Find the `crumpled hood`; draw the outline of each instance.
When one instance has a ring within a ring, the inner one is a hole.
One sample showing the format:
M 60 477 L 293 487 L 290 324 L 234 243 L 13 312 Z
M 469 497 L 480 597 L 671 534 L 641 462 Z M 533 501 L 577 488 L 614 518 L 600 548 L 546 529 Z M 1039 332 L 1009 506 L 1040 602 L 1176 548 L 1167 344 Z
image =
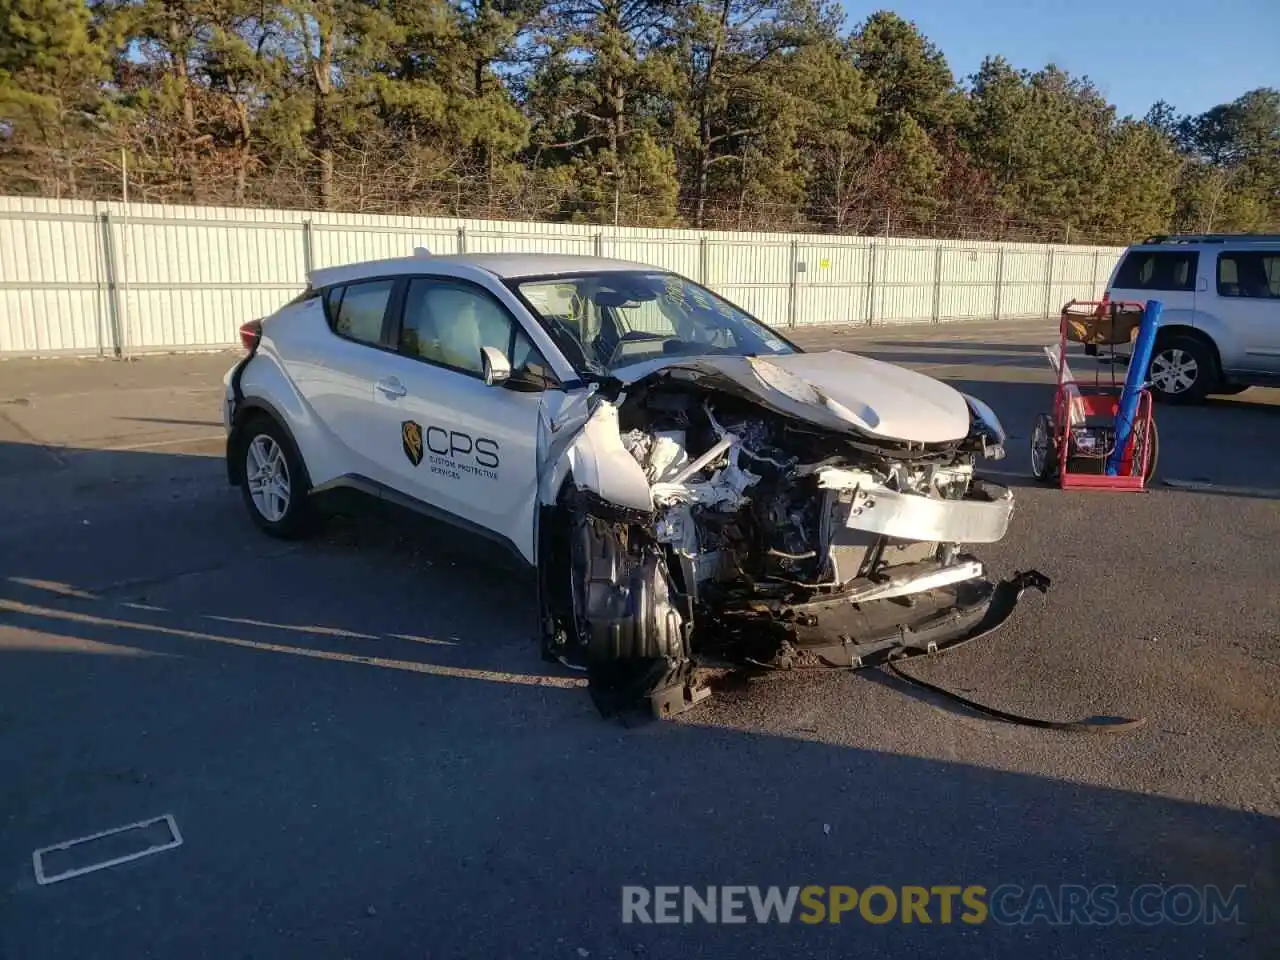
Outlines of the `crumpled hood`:
M 970 430 L 970 412 L 963 394 L 943 382 L 904 367 L 853 354 L 835 350 L 764 357 L 711 356 L 675 359 L 656 368 L 674 376 L 677 371 L 726 377 L 781 412 L 833 429 L 852 428 L 876 437 L 922 443 L 948 442 L 964 438 Z M 655 373 L 655 365 L 639 364 L 627 383 Z

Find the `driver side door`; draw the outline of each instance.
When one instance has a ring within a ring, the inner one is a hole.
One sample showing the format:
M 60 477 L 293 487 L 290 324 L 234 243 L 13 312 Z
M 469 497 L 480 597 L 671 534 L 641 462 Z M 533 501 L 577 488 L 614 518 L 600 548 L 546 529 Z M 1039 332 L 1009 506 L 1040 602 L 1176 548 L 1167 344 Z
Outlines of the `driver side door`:
M 497 347 L 510 359 L 513 371 L 532 365 L 547 366 L 514 315 L 488 291 L 473 282 L 447 277 L 417 276 L 408 278 L 393 332 L 398 351 L 388 357 L 387 373 L 398 389 L 377 398 L 383 409 L 381 442 L 389 449 L 395 490 L 462 526 L 510 543 L 530 562 L 534 561 L 533 522 L 537 493 L 537 437 L 543 393 L 484 383 L 480 347 Z

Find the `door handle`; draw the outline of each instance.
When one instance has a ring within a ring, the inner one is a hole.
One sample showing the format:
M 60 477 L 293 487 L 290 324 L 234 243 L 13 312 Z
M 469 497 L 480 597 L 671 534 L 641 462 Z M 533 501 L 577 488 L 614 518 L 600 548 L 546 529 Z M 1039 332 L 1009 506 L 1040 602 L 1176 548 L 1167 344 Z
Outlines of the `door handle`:
M 376 389 L 389 398 L 397 398 L 405 396 L 407 392 L 406 389 L 398 379 L 394 378 L 391 378 L 378 381 L 375 385 Z

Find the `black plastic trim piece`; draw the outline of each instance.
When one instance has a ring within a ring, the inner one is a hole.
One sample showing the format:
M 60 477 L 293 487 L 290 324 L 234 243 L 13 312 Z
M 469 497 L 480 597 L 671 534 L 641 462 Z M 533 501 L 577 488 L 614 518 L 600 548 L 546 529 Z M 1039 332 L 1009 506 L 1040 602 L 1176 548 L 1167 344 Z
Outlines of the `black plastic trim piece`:
M 497 544 L 519 559 L 522 565 L 529 566 L 529 562 L 510 539 L 489 529 L 446 510 L 408 496 L 386 485 L 365 476 L 353 473 L 341 475 L 311 489 L 311 497 L 322 500 L 340 491 L 353 490 L 390 507 L 442 522 Z

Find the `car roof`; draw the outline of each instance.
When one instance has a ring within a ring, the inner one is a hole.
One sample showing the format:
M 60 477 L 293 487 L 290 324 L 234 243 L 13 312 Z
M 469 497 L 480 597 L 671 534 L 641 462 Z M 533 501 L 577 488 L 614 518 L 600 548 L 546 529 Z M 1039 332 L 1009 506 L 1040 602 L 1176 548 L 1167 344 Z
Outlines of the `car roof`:
M 540 276 L 589 272 L 604 272 L 661 269 L 645 264 L 591 256 L 532 253 L 492 253 L 435 256 L 427 254 L 360 262 L 312 270 L 309 275 L 311 285 L 317 288 L 360 279 L 422 273 L 435 273 L 451 276 L 466 276 L 478 270 L 504 280 Z
M 1150 237 L 1141 242 L 1131 244 L 1128 249 L 1146 252 L 1155 251 L 1173 251 L 1189 249 L 1200 250 L 1246 247 L 1258 245 L 1273 246 L 1280 242 L 1280 234 L 1177 234 L 1171 235 Z

